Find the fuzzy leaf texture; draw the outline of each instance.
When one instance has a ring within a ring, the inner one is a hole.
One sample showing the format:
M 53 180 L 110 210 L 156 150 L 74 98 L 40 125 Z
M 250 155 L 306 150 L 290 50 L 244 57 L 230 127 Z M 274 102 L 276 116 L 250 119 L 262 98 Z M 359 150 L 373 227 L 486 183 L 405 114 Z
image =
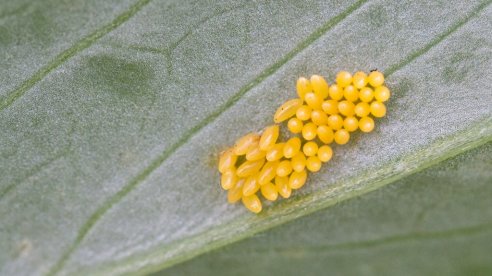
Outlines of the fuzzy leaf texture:
M 404 178 L 397 186 L 418 198 L 422 196 L 430 207 L 408 204 L 415 211 L 438 208 L 444 193 L 450 202 L 459 202 L 461 193 L 472 193 L 478 197 L 488 195 L 466 185 L 477 172 L 457 164 L 456 184 L 463 189 L 451 193 L 441 182 L 413 174 L 492 140 L 492 35 L 492 1 L 252 1 L 199 1 L 125 0 L 120 1 L 0 0 L 0 275 L 59 275 L 140 274 L 158 271 L 303 216 L 311 228 L 330 229 L 330 223 L 319 218 L 324 215 L 336 221 L 350 215 L 350 208 L 330 207 L 339 202 L 357 197 Z M 388 103 L 388 116 L 378 122 L 375 131 L 367 135 L 354 135 L 348 145 L 334 148 L 334 159 L 318 173 L 291 199 L 278 201 L 258 215 L 251 214 L 241 206 L 227 204 L 225 192 L 220 189 L 216 155 L 246 132 L 261 129 L 271 123 L 276 107 L 295 96 L 295 81 L 300 75 L 322 74 L 331 82 L 338 70 L 367 71 L 376 68 L 384 73 L 393 96 Z M 478 204 L 464 204 L 453 220 L 437 219 L 426 231 L 443 231 L 490 224 L 490 208 L 481 208 Z M 376 240 L 402 236 L 412 232 L 384 230 L 381 235 L 368 231 L 392 216 L 383 212 L 364 219 L 347 221 L 345 227 L 359 227 L 357 239 Z M 390 208 L 395 199 L 367 194 L 356 201 L 373 208 Z M 309 241 L 300 236 L 291 246 L 306 247 L 305 269 L 314 256 Z M 353 242 L 348 235 L 335 235 L 328 246 Z M 367 246 L 367 254 L 391 254 L 380 247 Z M 264 254 L 274 264 L 282 265 L 278 255 Z M 485 219 L 479 223 L 466 216 L 467 212 Z M 473 240 L 478 248 L 486 252 L 487 243 Z M 418 182 L 436 186 L 428 190 L 413 184 Z M 484 176 L 489 167 L 475 167 Z M 281 227 L 278 239 L 290 233 Z M 271 245 L 281 251 L 281 240 Z M 308 215 L 323 209 L 323 215 Z M 194 263 L 197 268 L 204 263 L 198 259 Z M 412 222 L 395 217 L 403 224 Z

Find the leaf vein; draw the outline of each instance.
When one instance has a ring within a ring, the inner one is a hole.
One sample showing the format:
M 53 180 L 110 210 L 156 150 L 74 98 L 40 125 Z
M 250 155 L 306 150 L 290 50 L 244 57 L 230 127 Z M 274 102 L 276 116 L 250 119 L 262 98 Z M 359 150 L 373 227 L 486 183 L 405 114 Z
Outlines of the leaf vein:
M 59 54 L 47 65 L 38 70 L 35 74 L 25 81 L 17 88 L 6 95 L 4 99 L 0 99 L 0 111 L 6 109 L 18 99 L 19 99 L 36 84 L 39 82 L 51 72 L 65 62 L 78 53 L 92 45 L 96 41 L 107 34 L 112 31 L 131 18 L 146 5 L 152 0 L 139 0 L 139 1 L 117 17 L 108 24 L 88 35 L 80 40 L 72 46 Z

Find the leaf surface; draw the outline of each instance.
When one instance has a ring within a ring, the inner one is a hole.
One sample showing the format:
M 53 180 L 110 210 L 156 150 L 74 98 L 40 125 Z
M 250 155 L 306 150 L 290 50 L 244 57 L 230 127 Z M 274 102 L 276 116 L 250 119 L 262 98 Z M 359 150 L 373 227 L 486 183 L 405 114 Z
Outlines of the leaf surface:
M 30 4 L 22 17 L 14 14 L 18 6 L 9 2 L 2 22 L 2 28 L 12 30 L 25 26 L 25 42 L 0 43 L 0 54 L 17 59 L 0 70 L 2 102 L 0 106 L 0 273 L 9 275 L 126 273 L 154 271 L 193 257 L 201 253 L 373 190 L 488 141 L 492 138 L 491 84 L 490 80 L 492 12 L 489 1 L 447 1 L 427 3 L 380 1 L 329 1 L 233 2 L 146 1 L 107 3 L 79 1 L 63 5 L 53 0 L 52 5 Z M 294 96 L 295 81 L 299 75 L 321 74 L 332 80 L 338 70 L 369 70 L 375 68 L 384 71 L 393 94 L 386 118 L 378 121 L 376 130 L 368 135 L 355 135 L 349 145 L 334 148 L 335 158 L 291 200 L 278 202 L 256 217 L 240 206 L 228 205 L 216 169 L 217 154 L 243 134 L 271 124 L 274 111 L 281 103 Z M 39 21 L 31 31 L 25 18 L 36 12 L 59 22 L 57 30 Z M 39 48 L 38 29 L 46 29 L 52 39 Z

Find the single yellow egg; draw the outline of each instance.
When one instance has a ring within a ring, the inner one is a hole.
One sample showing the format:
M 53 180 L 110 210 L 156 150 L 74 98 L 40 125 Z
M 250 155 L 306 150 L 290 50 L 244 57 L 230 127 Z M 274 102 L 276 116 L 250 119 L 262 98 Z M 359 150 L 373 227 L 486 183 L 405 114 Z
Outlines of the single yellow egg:
M 327 100 L 322 103 L 322 109 L 326 114 L 331 115 L 338 114 L 339 110 L 338 109 L 338 102 L 335 100 Z
M 349 72 L 345 71 L 340 71 L 336 76 L 336 82 L 339 87 L 345 87 L 351 84 L 352 82 L 352 76 Z
M 327 162 L 332 159 L 333 153 L 332 149 L 331 147 L 327 145 L 322 145 L 318 150 L 317 156 L 321 162 Z
M 261 202 L 256 194 L 251 195 L 246 197 L 244 196 L 242 197 L 242 201 L 245 207 L 249 210 L 254 213 L 258 213 L 261 212 L 262 208 L 262 206 Z
M 218 166 L 219 172 L 223 173 L 229 170 L 234 167 L 237 160 L 237 155 L 235 154 L 233 149 L 232 148 L 227 150 L 222 153 L 219 159 L 219 164 Z
M 368 87 L 363 87 L 359 92 L 359 98 L 362 102 L 366 102 L 367 103 L 372 101 L 374 97 L 374 93 L 372 89 Z
M 375 87 L 374 95 L 377 101 L 382 102 L 383 102 L 387 101 L 390 97 L 390 90 L 385 86 L 380 86 L 376 88 Z
M 364 102 L 360 102 L 355 106 L 354 110 L 355 114 L 359 117 L 367 117 L 370 112 L 370 107 L 368 103 Z
M 256 193 L 260 188 L 260 184 L 259 184 L 257 179 L 257 175 L 255 174 L 256 175 L 252 175 L 247 178 L 246 179 L 243 185 L 243 187 L 242 192 L 243 196 L 249 196 Z
M 278 197 L 278 191 L 275 185 L 269 182 L 269 183 L 266 184 L 261 186 L 261 193 L 265 199 L 269 200 L 270 201 L 275 201 Z
M 298 189 L 302 187 L 306 183 L 307 175 L 307 171 L 305 170 L 303 170 L 299 172 L 295 171 L 290 175 L 289 180 L 289 185 L 291 189 Z
M 285 145 L 285 143 L 277 143 L 271 149 L 267 151 L 266 155 L 266 159 L 269 161 L 275 161 L 281 159 L 283 156 L 283 148 Z
M 265 159 L 258 159 L 260 160 L 250 161 L 246 161 L 239 166 L 236 171 L 237 176 L 241 178 L 247 177 L 258 172 L 261 168 L 265 162 Z
M 328 117 L 324 111 L 320 110 L 313 110 L 311 114 L 311 119 L 314 124 L 319 125 L 323 125 L 327 123 Z
M 250 133 L 246 135 L 237 140 L 234 146 L 234 153 L 237 155 L 245 155 L 250 148 L 250 147 L 254 146 L 256 142 L 258 142 L 260 137 L 259 134 L 255 133 Z
M 368 82 L 367 75 L 366 73 L 359 71 L 353 75 L 353 81 L 352 81 L 355 88 L 360 89 L 366 86 Z
M 318 126 L 317 131 L 317 135 L 320 140 L 325 144 L 329 144 L 333 142 L 334 137 L 334 133 L 332 129 L 329 126 L 325 125 L 321 125 L 323 126 Z
M 276 172 L 279 162 L 280 161 L 274 161 L 270 162 L 267 162 L 263 167 L 257 176 L 257 178 L 259 185 L 263 185 L 271 181 L 276 176 Z
M 384 81 L 384 76 L 381 72 L 377 71 L 371 71 L 368 77 L 368 81 L 371 86 L 375 88 L 380 86 L 383 85 Z
M 282 177 L 276 176 L 275 179 L 275 185 L 279 194 L 284 198 L 289 198 L 291 195 L 291 189 L 289 185 L 289 177 L 285 176 L 286 177 Z
M 291 137 L 286 143 L 283 149 L 283 153 L 285 158 L 291 158 L 297 154 L 298 154 L 301 148 L 301 139 L 297 137 Z
M 354 103 L 353 103 L 349 101 L 345 100 L 338 103 L 338 109 L 341 114 L 345 116 L 352 116 L 355 114 L 354 111 L 355 107 Z
M 309 80 L 303 77 L 300 77 L 297 81 L 296 85 L 297 93 L 300 99 L 304 100 L 304 98 L 305 94 L 313 91 L 311 84 Z
M 232 204 L 238 201 L 242 198 L 242 188 L 245 181 L 245 180 L 243 177 L 236 182 L 235 186 L 228 190 L 227 199 L 228 197 L 228 202 Z
M 317 172 L 319 171 L 321 167 L 321 163 L 320 159 L 316 156 L 310 156 L 309 158 L 308 156 L 306 163 L 306 167 L 309 171 L 313 172 Z
M 311 141 L 304 144 L 303 149 L 303 153 L 308 157 L 316 155 L 318 150 L 318 146 L 315 142 Z
M 260 139 L 259 142 L 259 146 L 262 151 L 266 151 L 272 148 L 275 144 L 279 136 L 279 131 L 280 129 L 278 125 L 274 125 L 267 127 L 262 134 Z
M 346 100 L 353 102 L 357 101 L 359 97 L 359 93 L 358 89 L 353 86 L 354 85 L 350 85 L 344 88 L 344 96 Z
M 348 131 L 344 129 L 339 129 L 341 130 L 337 130 L 334 135 L 334 139 L 336 143 L 342 145 L 346 144 L 349 140 L 350 139 L 350 135 Z
M 298 154 L 294 156 L 291 160 L 292 167 L 294 171 L 299 172 L 303 171 L 305 167 L 306 163 L 306 157 L 303 152 L 299 152 Z
M 321 76 L 317 75 L 312 75 L 310 79 L 311 84 L 315 94 L 316 94 L 322 99 L 324 99 L 328 97 L 329 91 L 329 86 L 325 79 Z
M 320 96 L 312 92 L 311 93 L 307 93 L 305 96 L 305 101 L 307 105 L 313 109 L 321 109 L 322 101 L 323 103 L 323 98 Z
M 277 167 L 276 174 L 281 177 L 290 175 L 293 169 L 292 170 L 292 165 L 290 160 L 284 160 L 280 162 Z
M 334 130 L 337 130 L 342 128 L 343 126 L 343 119 L 340 115 L 336 114 L 337 115 L 330 115 L 328 118 L 328 126 Z
M 352 132 L 356 131 L 359 127 L 359 123 L 356 117 L 346 117 L 344 120 L 344 129 L 350 132 Z
M 224 190 L 228 190 L 230 189 L 237 183 L 238 179 L 235 169 L 231 169 L 223 173 L 221 177 L 221 185 Z
M 343 97 L 343 88 L 337 85 L 338 84 L 334 84 L 329 87 L 329 95 L 331 99 L 337 101 L 342 99 Z
M 299 120 L 304 121 L 308 120 L 311 118 L 312 108 L 306 105 L 303 105 L 297 110 L 296 115 L 296 116 Z
M 300 119 L 296 118 L 290 118 L 288 122 L 288 127 L 289 131 L 295 134 L 299 133 L 301 132 L 304 125 L 302 121 Z
M 366 133 L 370 132 L 374 129 L 375 123 L 374 125 L 374 120 L 370 117 L 362 117 L 359 121 L 359 127 L 361 131 Z
M 386 108 L 384 104 L 380 102 L 374 101 L 373 101 L 370 106 L 371 114 L 375 117 L 380 118 L 385 116 L 386 112 Z
M 278 108 L 274 116 L 274 121 L 275 123 L 279 123 L 286 120 L 295 115 L 298 108 L 302 105 L 303 101 L 300 99 L 292 99 L 286 102 Z
M 316 136 L 317 132 L 317 127 L 314 123 L 310 122 L 310 123 L 305 124 L 302 131 L 302 135 L 304 138 L 305 139 L 309 141 L 309 140 L 313 140 Z
M 259 144 L 260 143 L 256 143 L 253 147 L 250 148 L 246 154 L 246 160 L 253 161 L 265 158 L 266 152 L 260 149 Z

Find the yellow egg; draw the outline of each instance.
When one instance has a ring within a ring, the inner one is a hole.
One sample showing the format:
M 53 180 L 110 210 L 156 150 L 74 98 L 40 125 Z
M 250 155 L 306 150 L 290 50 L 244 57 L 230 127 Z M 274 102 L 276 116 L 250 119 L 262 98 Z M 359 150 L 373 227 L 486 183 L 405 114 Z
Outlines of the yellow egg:
M 260 143 L 256 143 L 253 147 L 250 148 L 246 154 L 246 159 L 250 161 L 253 161 L 265 158 L 266 152 L 260 149 L 259 144 Z
M 355 106 L 354 110 L 355 114 L 359 117 L 365 117 L 369 115 L 370 111 L 370 107 L 368 103 L 364 102 L 360 102 Z
M 243 177 L 236 182 L 235 186 L 228 190 L 227 199 L 228 197 L 228 202 L 232 204 L 240 200 L 243 194 L 242 193 L 242 188 L 245 181 L 245 180 Z
M 328 84 L 325 79 L 321 76 L 317 75 L 312 75 L 310 79 L 311 84 L 315 94 L 316 94 L 322 99 L 324 99 L 328 97 L 329 92 L 329 88 Z
M 367 74 L 363 72 L 359 71 L 360 72 L 356 72 L 353 76 L 353 86 L 354 84 L 355 88 L 360 89 L 365 86 L 366 86 L 368 81 L 367 76 Z
M 330 146 L 326 145 L 319 147 L 317 155 L 320 161 L 323 162 L 327 162 L 332 159 L 333 153 L 332 149 Z
M 372 89 L 368 87 L 363 87 L 359 92 L 359 97 L 362 102 L 368 103 L 372 101 L 374 97 L 374 93 Z
M 331 99 L 337 101 L 342 99 L 343 97 L 343 88 L 337 85 L 338 84 L 334 84 L 329 87 L 329 95 Z
M 349 72 L 345 71 L 340 71 L 337 75 L 336 77 L 336 81 L 337 85 L 343 88 L 351 84 L 352 82 L 352 76 Z
M 371 71 L 368 77 L 368 81 L 371 86 L 376 88 L 377 87 L 381 86 L 384 82 L 384 76 L 381 72 L 377 71 Z
M 275 161 L 281 159 L 283 156 L 283 148 L 285 145 L 285 143 L 276 143 L 271 149 L 267 151 L 266 155 L 266 159 L 269 161 Z
M 311 156 L 307 158 L 306 163 L 306 167 L 309 171 L 313 172 L 317 172 L 319 171 L 321 167 L 321 163 L 320 159 L 316 156 Z
M 296 114 L 297 109 L 301 106 L 303 101 L 300 99 L 292 99 L 286 102 L 278 108 L 274 116 L 274 121 L 275 123 L 279 123 L 288 119 Z
M 276 172 L 279 161 L 274 161 L 272 162 L 267 162 L 263 167 L 259 173 L 257 177 L 259 185 L 263 185 L 269 182 L 276 176 Z
M 242 197 L 242 201 L 245 207 L 249 210 L 254 213 L 258 213 L 261 212 L 262 208 L 262 204 L 257 195 L 254 194 L 246 197 L 244 196 Z
M 382 102 L 383 102 L 387 101 L 390 97 L 390 90 L 385 86 L 380 86 L 376 88 L 375 87 L 374 95 L 377 101 Z
M 238 179 L 235 169 L 231 169 L 223 173 L 221 177 L 221 185 L 224 190 L 228 190 L 230 189 L 237 183 Z
M 237 155 L 235 154 L 233 149 L 228 149 L 222 153 L 219 159 L 219 164 L 218 166 L 219 172 L 223 173 L 229 170 L 234 167 L 237 160 Z
M 258 159 L 260 160 L 250 161 L 246 161 L 237 168 L 236 173 L 238 177 L 242 178 L 247 177 L 258 172 L 261 168 L 265 162 L 265 159 Z
M 361 131 L 366 133 L 371 132 L 374 128 L 374 120 L 370 117 L 364 117 L 359 120 L 359 127 Z
M 302 187 L 306 182 L 307 178 L 307 174 L 306 170 L 303 170 L 299 172 L 295 171 L 290 175 L 289 180 L 289 185 L 291 189 L 298 189 Z
M 384 104 L 380 102 L 373 101 L 370 106 L 371 114 L 375 117 L 380 118 L 385 116 L 386 112 L 386 108 Z
M 345 100 L 338 103 L 338 109 L 341 114 L 345 116 L 352 116 L 355 114 L 354 111 L 355 107 L 354 103 L 353 103 L 349 101 Z
M 299 152 L 298 154 L 294 156 L 291 160 L 292 167 L 294 171 L 299 172 L 303 171 L 305 167 L 306 163 L 306 157 L 303 152 Z
M 305 96 L 305 101 L 309 107 L 310 107 L 313 109 L 321 109 L 322 101 L 323 103 L 323 98 L 320 96 L 316 94 L 311 92 L 312 93 L 307 93 Z
M 311 117 L 312 108 L 306 105 L 302 105 L 296 112 L 296 116 L 299 120 L 304 121 L 309 120 Z
M 359 97 L 359 93 L 358 89 L 351 85 L 350 85 L 344 88 L 344 96 L 346 100 L 353 102 L 357 101 Z
M 321 125 L 323 126 L 318 126 L 317 131 L 317 135 L 320 140 L 325 144 L 329 144 L 333 142 L 334 137 L 334 133 L 332 129 L 329 126 L 325 125 Z
M 275 185 L 279 194 L 284 198 L 289 198 L 291 195 L 291 189 L 289 185 L 289 177 L 285 176 L 286 177 L 282 177 L 276 176 L 275 179 Z
M 285 158 L 291 158 L 297 154 L 300 151 L 301 147 L 301 142 L 300 138 L 296 137 L 291 137 L 286 143 L 283 149 L 283 153 Z
M 311 119 L 314 124 L 319 125 L 323 125 L 327 123 L 328 117 L 324 111 L 320 110 L 313 110 L 311 114 Z
M 269 182 L 269 183 L 266 184 L 261 186 L 261 192 L 264 198 L 270 201 L 275 201 L 278 197 L 278 191 L 275 185 Z
M 296 134 L 301 132 L 304 125 L 302 121 L 300 119 L 296 118 L 290 118 L 288 122 L 288 128 L 292 133 Z
M 239 155 L 245 155 L 250 148 L 250 147 L 254 146 L 256 142 L 258 142 L 260 137 L 259 134 L 255 133 L 250 133 L 246 135 L 237 140 L 234 146 L 234 154 Z
M 311 141 L 304 144 L 303 149 L 303 153 L 308 157 L 316 155 L 316 154 L 318 150 L 318 146 L 315 142 Z
M 332 115 L 328 117 L 328 126 L 334 130 L 338 130 L 342 128 L 343 126 L 343 119 L 340 115 L 336 114 L 337 115 Z
M 306 93 L 314 91 L 313 90 L 311 84 L 309 80 L 303 77 L 300 77 L 297 81 L 296 85 L 298 97 L 303 100 Z
M 277 167 L 276 174 L 281 177 L 290 175 L 291 171 L 292 173 L 292 168 L 291 161 L 289 160 L 284 160 L 280 162 Z
M 308 140 L 312 140 L 316 137 L 317 131 L 317 126 L 313 123 L 308 123 L 306 124 L 305 124 L 302 131 L 302 135 L 304 139 Z
M 275 144 L 279 136 L 279 130 L 280 130 L 278 125 L 273 125 L 268 127 L 267 127 L 262 134 L 259 142 L 259 146 L 262 151 L 266 151 L 272 148 Z
M 325 113 L 329 115 L 331 115 L 338 114 L 339 110 L 338 109 L 338 102 L 335 100 L 327 100 L 322 103 L 322 108 Z
M 256 175 L 252 175 L 247 178 L 246 179 L 243 185 L 243 187 L 242 192 L 243 196 L 249 196 L 256 193 L 260 188 L 260 184 L 259 184 L 257 179 L 257 175 L 255 174 Z
M 357 118 L 353 117 L 346 117 L 344 120 L 344 129 L 350 132 L 352 132 L 356 131 L 359 127 L 358 121 Z
M 341 130 L 337 130 L 334 135 L 334 139 L 336 143 L 342 145 L 346 144 L 349 140 L 350 139 L 350 135 L 348 131 L 344 129 L 339 129 Z

